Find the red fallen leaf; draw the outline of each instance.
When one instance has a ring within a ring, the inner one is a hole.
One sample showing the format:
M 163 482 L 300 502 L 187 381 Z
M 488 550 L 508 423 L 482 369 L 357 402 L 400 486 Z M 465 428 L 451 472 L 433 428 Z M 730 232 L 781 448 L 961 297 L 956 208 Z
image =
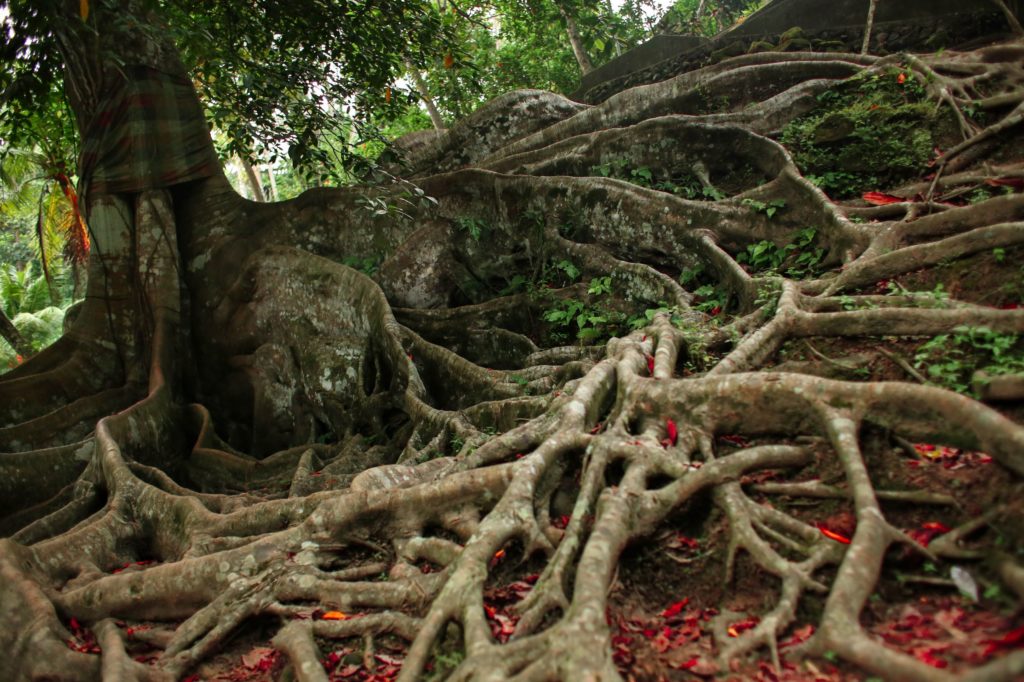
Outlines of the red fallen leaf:
M 850 544 L 851 542 L 850 538 L 820 525 L 817 527 L 822 534 L 830 539 L 843 544 Z
M 758 624 L 759 619 L 755 617 L 751 617 L 735 623 L 734 623 L 727 628 L 727 632 L 730 637 L 738 637 L 743 632 L 754 628 Z
M 343 612 L 337 611 L 329 611 L 320 615 L 319 619 L 324 620 L 346 620 L 348 617 Z
M 450 69 L 454 64 L 454 59 L 451 53 L 449 53 L 444 56 L 444 69 Z
M 1006 303 L 997 307 L 1000 309 L 1008 310 L 1012 310 L 1024 308 L 1024 304 L 1018 303 Z
M 923 547 L 927 547 L 931 540 L 937 536 L 950 532 L 951 528 L 939 522 L 928 522 L 923 524 L 920 528 L 909 530 L 906 534 Z
M 602 426 L 603 426 L 601 422 L 599 422 L 595 424 L 595 425 L 590 431 L 591 434 L 596 434 L 601 431 Z
M 654 376 L 654 371 L 655 361 L 654 357 L 650 355 L 647 355 L 646 358 L 648 368 L 650 375 Z
M 81 629 L 79 622 L 73 617 L 69 619 L 69 624 L 72 631 L 77 634 Z
M 333 651 L 328 654 L 326 658 L 321 661 L 323 667 L 329 672 L 335 669 L 341 661 L 341 656 L 337 651 Z
M 523 599 L 532 589 L 532 584 L 525 581 L 517 581 L 509 584 L 508 587 L 515 595 L 516 599 Z
M 937 649 L 918 649 L 913 652 L 915 658 L 933 667 L 942 669 L 948 667 L 948 662 L 945 660 L 934 655 Z
M 808 624 L 803 627 L 794 630 L 792 636 L 788 639 L 780 643 L 780 647 L 787 647 L 796 645 L 808 640 L 813 634 L 815 630 L 815 626 L 812 624 Z
M 263 671 L 269 670 L 273 665 L 280 653 L 274 649 L 265 647 L 256 647 L 247 653 L 241 656 L 241 662 L 246 668 Z
M 695 667 L 699 662 L 699 657 L 693 657 L 685 662 L 679 663 L 669 663 L 669 667 L 676 669 L 683 670 L 688 670 Z
M 502 613 L 495 612 L 491 619 L 491 627 L 492 635 L 501 643 L 505 643 L 514 633 L 517 619 Z
M 691 538 L 681 533 L 676 533 L 674 537 L 666 543 L 667 548 L 678 549 L 695 550 L 699 548 L 699 541 L 693 538 Z
M 183 679 L 182 682 L 200 682 L 200 678 L 198 674 L 193 674 L 188 677 Z
M 568 526 L 571 519 L 571 515 L 563 515 L 558 518 L 552 521 L 552 525 L 559 529 L 564 530 Z
M 906 74 L 902 72 L 898 74 L 897 79 L 897 83 L 900 84 L 904 84 L 906 81 Z
M 1002 186 L 1008 186 L 1017 189 L 1024 189 L 1024 177 L 1003 177 L 999 178 L 990 178 L 985 180 L 985 184 L 995 187 Z
M 721 313 L 722 309 L 721 306 L 714 306 L 709 312 L 711 316 L 716 316 Z
M 501 549 L 496 552 L 490 561 L 490 568 L 493 568 L 505 557 L 506 553 L 504 549 Z
M 737 435 L 722 435 L 718 438 L 725 442 L 738 447 L 748 447 L 748 441 L 741 436 Z
M 892 195 L 875 191 L 863 193 L 861 198 L 868 203 L 876 206 L 880 206 L 898 203 L 902 203 L 906 201 L 906 199 Z
M 674 447 L 678 441 L 678 429 L 676 423 L 670 417 L 666 421 L 667 441 Z
M 1024 647 L 1024 625 L 1008 633 L 998 640 L 990 640 L 987 644 L 985 650 L 985 655 L 988 656 L 999 651 L 1019 648 Z
M 689 603 L 689 598 L 685 598 L 676 602 L 675 602 L 660 613 L 661 617 L 666 618 L 671 618 L 679 614 Z

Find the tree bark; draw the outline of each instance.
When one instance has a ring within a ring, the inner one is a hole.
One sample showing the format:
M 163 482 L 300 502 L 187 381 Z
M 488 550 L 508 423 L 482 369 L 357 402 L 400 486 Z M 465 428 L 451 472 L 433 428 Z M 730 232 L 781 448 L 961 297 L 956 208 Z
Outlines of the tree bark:
M 25 340 L 4 311 L 0 308 L 0 333 L 3 337 L 16 352 L 24 358 L 28 358 L 32 353 L 32 349 Z
M 868 12 L 866 20 L 864 35 L 861 51 L 862 54 L 867 54 L 869 50 L 877 4 L 878 0 L 869 0 Z
M 275 202 L 279 200 L 279 196 L 273 164 L 267 166 L 267 173 L 269 189 L 269 197 L 270 201 Z
M 414 86 L 425 106 L 435 130 L 440 131 L 445 129 L 444 122 L 431 97 L 428 89 L 419 71 L 412 63 L 407 60 L 406 65 L 407 71 L 412 79 Z
M 258 174 L 256 170 L 246 157 L 239 156 L 239 160 L 242 165 L 245 172 L 248 184 L 254 200 L 261 203 L 267 200 Z
M 593 65 L 585 48 L 582 37 L 579 32 L 574 18 L 559 4 L 558 8 L 566 24 L 566 31 L 574 54 L 583 76 L 593 70 Z
M 1011 30 L 1015 35 L 1020 36 L 1024 35 L 1024 28 L 1013 10 L 1007 4 L 1005 0 L 992 0 L 1003 13 L 1006 18 Z

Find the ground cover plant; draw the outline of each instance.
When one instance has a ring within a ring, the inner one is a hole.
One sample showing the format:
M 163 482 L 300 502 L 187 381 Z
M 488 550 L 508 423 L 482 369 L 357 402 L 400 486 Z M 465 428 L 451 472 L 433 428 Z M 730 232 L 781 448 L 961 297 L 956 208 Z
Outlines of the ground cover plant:
M 1024 327 L 1020 262 L 1024 246 L 1023 43 L 1004 37 L 994 43 L 924 55 L 787 52 L 741 55 L 586 106 L 538 90 L 509 93 L 407 154 L 399 183 L 313 190 L 280 205 L 246 202 L 231 190 L 204 141 L 182 181 L 165 187 L 138 176 L 84 193 L 93 238 L 88 293 L 64 337 L 0 379 L 0 641 L 12 680 L 470 680 L 759 679 L 1013 680 L 1022 675 L 1020 481 L 1024 471 L 1020 334 Z M 955 123 L 934 133 L 932 154 L 841 187 L 813 182 L 778 139 L 810 148 L 819 125 L 859 83 L 892 91 L 913 82 L 920 103 L 897 115 L 931 117 L 936 106 Z M 107 3 L 133 19 L 91 23 L 106 50 L 90 56 L 142 89 L 153 72 L 119 68 L 144 53 L 181 76 L 173 45 L 128 3 Z M 73 104 L 88 121 L 101 102 L 89 68 L 68 68 Z M 206 131 L 198 106 L 181 106 L 171 118 L 187 131 Z M 408 202 L 410 182 L 428 201 Z

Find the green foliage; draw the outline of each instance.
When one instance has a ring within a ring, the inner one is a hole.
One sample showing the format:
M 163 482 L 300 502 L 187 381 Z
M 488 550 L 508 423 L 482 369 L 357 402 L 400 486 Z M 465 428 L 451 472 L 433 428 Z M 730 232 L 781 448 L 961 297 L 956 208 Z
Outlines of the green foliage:
M 0 138 L 19 147 L 38 140 L 42 123 L 64 128 L 46 136 L 52 140 L 74 140 L 73 117 L 66 113 L 59 122 L 56 115 L 65 109 L 62 82 L 65 72 L 59 43 L 88 47 L 113 42 L 123 35 L 164 39 L 169 32 L 206 108 L 208 119 L 220 133 L 225 154 L 275 161 L 284 154 L 298 167 L 320 180 L 338 173 L 337 162 L 347 169 L 367 166 L 356 150 L 365 141 L 381 138 L 377 127 L 402 115 L 416 97 L 400 78 L 408 62 L 421 65 L 436 57 L 453 38 L 439 5 L 429 0 L 384 0 L 373 3 L 297 1 L 284 4 L 270 0 L 245 0 L 126 3 L 122 0 L 93 0 L 85 23 L 78 17 L 78 4 L 44 0 L 8 0 L 0 57 L 7 66 L 0 74 L 0 90 L 5 96 L 5 105 L 0 111 Z M 154 21 L 132 11 L 140 6 L 155 13 Z M 71 71 L 87 69 L 86 64 L 74 64 Z
M 461 231 L 467 232 L 473 241 L 478 242 L 489 234 L 491 228 L 485 220 L 467 217 L 460 217 L 456 219 L 456 224 Z
M 588 285 L 589 302 L 570 298 L 559 302 L 544 312 L 543 319 L 552 324 L 551 339 L 558 342 L 567 341 L 571 335 L 581 341 L 597 342 L 622 334 L 630 328 L 637 328 L 626 314 L 610 306 L 610 299 L 613 289 L 611 276 L 604 276 L 591 279 Z M 564 274 L 574 280 L 579 276 L 579 271 L 573 266 Z M 573 265 L 567 261 L 560 261 L 557 265 L 561 270 L 563 266 Z M 546 295 L 547 288 L 539 288 L 540 296 Z
M 342 259 L 342 264 L 359 271 L 368 276 L 373 276 L 377 271 L 381 262 L 381 256 L 371 256 L 365 257 L 352 256 Z
M 611 276 L 604 276 L 591 279 L 588 289 L 588 293 L 595 295 L 602 295 L 611 293 L 612 288 L 611 283 Z
M 32 266 L 26 266 L 19 270 L 11 266 L 0 271 L 0 305 L 9 318 L 21 312 L 34 313 L 51 305 L 50 289 L 45 279 L 41 274 L 34 275 Z
M 848 198 L 869 190 L 892 185 L 922 173 L 931 157 L 935 144 L 934 131 L 941 121 L 934 108 L 927 103 L 924 90 L 912 75 L 894 68 L 884 72 L 855 77 L 822 93 L 818 99 L 819 105 L 814 111 L 788 124 L 782 133 L 782 141 L 792 153 L 797 164 L 809 179 L 835 198 Z
M 960 393 L 973 395 L 970 384 L 973 373 L 979 370 L 991 375 L 1018 373 L 1024 372 L 1024 348 L 1019 335 L 997 333 L 986 327 L 973 327 L 961 325 L 955 328 L 952 333 L 937 336 L 920 346 L 915 353 L 915 367 L 926 369 L 927 376 L 933 383 Z
M 51 307 L 36 314 L 25 312 L 19 313 L 12 319 L 13 323 L 34 352 L 37 352 L 57 339 L 62 334 L 63 311 L 55 307 Z
M 32 353 L 36 353 L 56 341 L 63 333 L 64 310 L 54 307 L 47 307 L 35 313 L 23 312 L 13 316 L 12 322 L 31 349 Z M 14 349 L 9 346 L 6 340 L 0 337 L 0 374 L 15 367 L 26 359 L 18 355 Z
M 762 213 L 770 220 L 777 212 L 786 206 L 785 200 L 781 199 L 772 199 L 766 202 L 759 201 L 751 198 L 747 198 L 742 200 L 742 204 L 751 207 L 755 212 Z
M 464 651 L 460 650 L 456 650 L 449 652 L 440 652 L 435 655 L 433 661 L 433 668 L 428 673 L 424 679 L 428 682 L 440 682 L 445 679 L 461 664 L 465 657 Z
M 697 35 L 712 37 L 727 28 L 739 19 L 745 17 L 766 4 L 767 0 L 676 0 L 658 23 L 659 32 Z
M 820 274 L 820 266 L 826 254 L 826 248 L 816 246 L 817 231 L 814 227 L 803 229 L 797 232 L 789 243 L 780 248 L 770 241 L 764 240 L 748 245 L 746 251 L 737 255 L 736 259 L 738 263 L 747 265 L 749 270 L 756 272 L 775 273 L 782 273 L 790 277 L 801 278 Z M 764 205 L 766 210 L 770 210 L 770 206 Z
M 579 269 L 571 261 L 563 259 L 555 263 L 554 267 L 564 273 L 571 283 L 577 280 L 581 274 Z
M 588 173 L 602 177 L 609 177 L 627 181 L 639 186 L 674 194 L 688 200 L 721 200 L 726 196 L 714 187 L 705 186 L 696 175 L 688 174 L 674 174 L 669 177 L 663 177 L 646 166 L 632 167 L 626 159 L 614 159 L 591 167 Z

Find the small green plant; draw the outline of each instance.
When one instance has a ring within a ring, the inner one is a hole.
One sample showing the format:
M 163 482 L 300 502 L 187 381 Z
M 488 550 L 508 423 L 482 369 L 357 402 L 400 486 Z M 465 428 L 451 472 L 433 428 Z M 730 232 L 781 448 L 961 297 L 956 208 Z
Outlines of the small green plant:
M 464 439 L 460 435 L 456 433 L 452 433 L 449 439 L 449 444 L 450 450 L 454 455 L 461 451 L 465 444 Z
M 601 295 L 610 294 L 612 290 L 611 280 L 612 280 L 611 276 L 604 276 L 591 279 L 588 289 L 588 293 L 595 295 Z
M 626 321 L 629 328 L 634 330 L 642 328 L 651 323 L 656 315 L 660 313 L 668 314 L 673 324 L 677 324 L 679 320 L 678 311 L 675 307 L 669 307 L 664 304 L 657 307 L 646 309 L 643 314 L 631 317 Z
M 736 259 L 738 263 L 748 265 L 751 271 L 773 273 L 783 271 L 788 277 L 801 278 L 817 274 L 827 251 L 823 248 L 814 246 L 818 232 L 812 227 L 799 230 L 790 242 L 781 248 L 767 240 L 748 245 L 746 251 L 737 255 Z
M 1004 248 L 997 247 L 992 250 L 992 254 L 994 258 L 997 263 L 1002 263 L 1005 259 L 1006 252 Z
M 818 96 L 818 107 L 810 113 L 791 122 L 783 130 L 781 141 L 791 151 L 798 166 L 808 179 L 834 198 L 856 197 L 865 191 L 898 184 L 921 173 L 933 155 L 936 139 L 951 121 L 949 112 L 929 106 L 924 87 L 904 70 L 893 68 L 884 71 L 868 72 L 830 88 Z
M 685 286 L 688 285 L 692 282 L 696 281 L 705 273 L 705 267 L 702 263 L 692 267 L 684 268 L 679 275 L 679 283 Z
M 459 650 L 448 652 L 440 652 L 435 655 L 432 669 L 424 679 L 428 682 L 438 682 L 448 678 L 451 673 L 461 664 L 465 657 L 465 653 Z
M 527 290 L 531 282 L 524 275 L 516 274 L 510 280 L 509 278 L 507 285 L 499 293 L 499 295 L 504 296 L 522 292 Z
M 756 212 L 765 214 L 768 219 L 772 219 L 777 212 L 786 206 L 785 200 L 781 199 L 772 199 L 766 202 L 759 201 L 751 198 L 747 198 L 742 200 L 742 204 L 750 207 Z
M 579 269 L 569 260 L 560 260 L 553 265 L 558 270 L 562 271 L 571 282 L 575 282 L 581 274 Z
M 692 292 L 697 299 L 694 306 L 698 310 L 714 316 L 718 314 L 725 309 L 728 301 L 728 292 L 719 286 L 708 284 L 704 284 Z
M 605 312 L 578 300 L 570 299 L 545 312 L 544 319 L 560 327 L 570 327 L 575 323 L 577 330 L 577 338 L 581 340 L 596 339 L 602 335 L 602 329 L 609 321 L 609 317 Z
M 372 256 L 366 257 L 350 256 L 342 259 L 342 264 L 346 266 L 359 271 L 368 276 L 374 275 L 378 269 L 381 261 L 379 257 Z
M 1019 335 L 998 333 L 986 327 L 973 327 L 961 325 L 955 328 L 952 333 L 939 335 L 919 347 L 915 354 L 915 367 L 926 369 L 928 378 L 935 384 L 960 393 L 973 395 L 970 384 L 973 373 L 980 370 L 990 375 L 998 375 L 1024 372 L 1024 352 Z
M 514 374 L 508 377 L 511 382 L 521 387 L 526 395 L 531 395 L 532 391 L 529 385 L 529 380 L 520 375 Z
M 785 252 L 770 241 L 763 240 L 756 243 L 748 245 L 746 251 L 737 255 L 736 261 L 741 264 L 749 265 L 752 271 L 776 271 L 782 264 L 785 258 Z
M 460 230 L 467 232 L 473 241 L 478 242 L 490 232 L 490 228 L 485 220 L 467 217 L 460 217 L 455 220 L 457 225 Z

